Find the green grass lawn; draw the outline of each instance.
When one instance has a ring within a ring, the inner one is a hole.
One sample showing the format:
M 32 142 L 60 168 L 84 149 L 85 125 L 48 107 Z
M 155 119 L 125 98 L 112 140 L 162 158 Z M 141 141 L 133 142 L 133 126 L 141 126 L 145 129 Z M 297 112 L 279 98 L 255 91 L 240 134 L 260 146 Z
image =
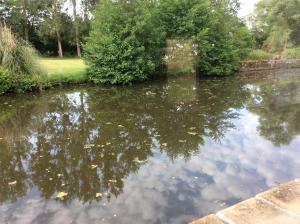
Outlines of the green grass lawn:
M 40 58 L 40 63 L 47 76 L 47 80 L 51 82 L 81 82 L 86 80 L 87 78 L 87 67 L 82 59 L 72 58 L 74 59 L 70 59 L 48 58 Z

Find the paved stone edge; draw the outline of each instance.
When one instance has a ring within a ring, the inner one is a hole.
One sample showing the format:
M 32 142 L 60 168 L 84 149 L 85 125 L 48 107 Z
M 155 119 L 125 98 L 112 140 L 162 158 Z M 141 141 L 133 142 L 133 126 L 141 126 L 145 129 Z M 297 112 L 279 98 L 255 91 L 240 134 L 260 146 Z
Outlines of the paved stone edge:
M 233 210 L 238 210 L 237 207 L 242 205 L 248 201 L 253 200 L 259 201 L 266 204 L 272 208 L 273 209 L 278 211 L 278 213 L 282 213 L 286 215 L 286 216 L 299 221 L 300 224 L 300 214 L 298 214 L 294 212 L 284 208 L 268 200 L 264 196 L 271 192 L 272 191 L 279 191 L 287 186 L 292 186 L 299 187 L 300 185 L 300 178 L 295 180 L 294 180 L 287 183 L 258 194 L 254 197 L 247 200 L 239 203 L 226 209 L 222 210 L 215 214 L 210 215 L 194 221 L 189 224 L 240 224 L 239 222 L 235 222 L 230 218 L 226 215 L 226 211 Z M 300 202 L 300 197 L 299 200 Z

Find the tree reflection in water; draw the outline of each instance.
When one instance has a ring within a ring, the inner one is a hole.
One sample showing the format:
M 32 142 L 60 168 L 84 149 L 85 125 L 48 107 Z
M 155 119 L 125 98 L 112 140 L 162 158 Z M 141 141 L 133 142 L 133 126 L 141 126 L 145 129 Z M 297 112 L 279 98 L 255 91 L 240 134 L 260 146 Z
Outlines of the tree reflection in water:
M 291 104 L 290 100 L 300 99 L 299 93 L 300 83 L 288 83 L 274 84 L 270 88 L 263 82 L 248 83 L 232 78 L 195 81 L 189 78 L 139 85 L 132 87 L 81 87 L 75 90 L 65 90 L 49 92 L 34 96 L 18 97 L 15 101 L 9 97 L 1 99 L 0 103 L 3 107 L 0 112 L 0 193 L 0 202 L 15 202 L 18 198 L 26 195 L 29 189 L 35 187 L 44 199 L 52 199 L 60 192 L 67 192 L 68 195 L 63 202 L 67 203 L 75 199 L 83 203 L 103 200 L 107 201 L 123 192 L 124 182 L 129 175 L 136 173 L 157 153 L 166 154 L 171 161 L 183 157 L 187 162 L 192 156 L 201 152 L 201 147 L 208 141 L 222 142 L 226 137 L 227 131 L 235 128 L 235 122 L 239 120 L 240 112 L 246 108 L 260 117 L 258 129 L 262 136 L 277 145 L 287 144 L 300 133 L 298 104 Z M 277 99 L 278 94 L 285 99 Z M 98 197 L 96 193 L 101 193 L 103 197 Z M 8 184 L 17 180 L 15 185 Z M 278 102 L 286 102 L 280 106 Z M 89 144 L 93 146 L 84 147 Z

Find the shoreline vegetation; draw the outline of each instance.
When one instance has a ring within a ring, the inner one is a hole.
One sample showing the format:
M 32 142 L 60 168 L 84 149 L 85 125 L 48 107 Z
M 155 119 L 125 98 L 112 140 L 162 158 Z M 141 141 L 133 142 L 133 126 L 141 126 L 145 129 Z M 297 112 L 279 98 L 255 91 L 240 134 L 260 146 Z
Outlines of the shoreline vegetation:
M 252 20 L 252 27 L 247 26 L 246 21 L 238 16 L 240 6 L 238 1 L 182 0 L 162 0 L 158 1 L 144 0 L 120 1 L 105 0 L 91 4 L 82 4 L 85 11 L 84 17 L 77 12 L 76 1 L 72 1 L 73 13 L 72 17 L 63 11 L 64 0 L 56 0 L 49 3 L 45 1 L 37 1 L 39 7 L 35 7 L 32 3 L 18 5 L 21 1 L 7 0 L 0 9 L 0 56 L 0 95 L 6 93 L 19 93 L 50 88 L 59 85 L 87 83 L 117 85 L 129 85 L 154 79 L 191 74 L 195 74 L 202 77 L 221 77 L 231 75 L 245 67 L 243 61 L 262 61 L 275 60 L 300 58 L 300 39 L 298 33 L 299 25 L 295 19 L 300 16 L 298 11 L 293 10 L 297 4 L 290 0 L 284 5 L 275 0 L 262 0 L 257 4 Z M 46 16 L 35 23 L 31 23 L 31 19 L 38 15 Z M 20 17 L 21 28 L 13 22 Z M 45 56 L 53 56 L 58 53 L 59 58 L 45 58 Z M 289 14 L 288 18 L 283 18 L 281 14 Z M 75 48 L 77 53 L 78 58 L 74 58 Z M 73 54 L 73 58 L 62 58 Z
M 15 80 L 13 81 L 9 78 L 8 71 L 0 67 L 0 96 L 7 93 L 20 93 L 45 90 L 53 88 L 57 86 L 64 86 L 90 83 L 88 75 L 88 68 L 83 59 L 77 58 L 39 58 L 38 62 L 44 72 L 41 76 L 33 75 L 27 77 L 23 76 L 19 77 L 14 76 Z M 173 62 L 167 64 L 169 68 L 166 75 L 168 77 L 174 77 L 194 74 L 190 56 L 188 57 L 185 64 L 182 60 L 180 65 Z M 254 50 L 254 53 L 249 56 L 244 62 L 251 61 L 262 61 L 275 60 L 276 55 L 261 51 L 262 50 Z M 288 49 L 287 51 L 282 53 L 282 60 L 300 59 L 300 55 L 291 54 L 294 52 L 298 52 L 298 49 Z M 174 53 L 174 58 L 186 51 L 180 48 L 180 51 Z M 167 58 L 172 58 L 173 56 L 168 55 Z M 13 84 L 8 85 L 9 81 Z
M 39 57 L 37 60 L 39 67 L 43 74 L 39 75 L 31 75 L 27 76 L 23 75 L 11 75 L 7 69 L 3 69 L 0 65 L 0 95 L 8 93 L 20 93 L 45 90 L 59 86 L 64 86 L 89 83 L 93 83 L 89 80 L 88 71 L 88 67 L 82 58 L 67 58 L 43 57 Z M 192 52 L 192 44 L 190 41 L 178 40 L 180 41 L 172 40 L 168 40 L 167 54 L 165 58 L 167 67 L 166 77 L 174 77 L 193 74 L 195 73 L 194 68 L 194 62 L 195 58 Z M 244 61 L 265 61 L 279 59 L 285 60 L 294 59 L 300 59 L 300 48 L 290 48 L 292 49 L 287 49 L 281 53 L 274 54 L 258 49 L 252 50 Z M 280 58 L 276 58 L 279 54 Z

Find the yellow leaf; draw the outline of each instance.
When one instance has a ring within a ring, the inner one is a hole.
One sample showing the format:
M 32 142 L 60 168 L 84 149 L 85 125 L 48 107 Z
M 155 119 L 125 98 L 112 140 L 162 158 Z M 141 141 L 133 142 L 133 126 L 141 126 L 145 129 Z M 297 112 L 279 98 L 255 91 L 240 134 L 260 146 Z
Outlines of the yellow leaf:
M 8 185 L 16 185 L 17 183 L 17 181 L 12 181 L 14 182 L 9 182 Z
M 96 198 L 102 197 L 102 193 L 96 193 Z
M 96 145 L 93 144 L 86 144 L 85 146 L 84 144 L 84 149 L 90 149 Z
M 133 162 L 141 164 L 142 163 L 146 163 L 148 161 L 146 160 L 142 161 L 144 160 L 139 160 L 139 158 L 135 158 L 133 161 Z
M 91 168 L 94 169 L 98 167 L 98 165 L 91 165 Z
M 65 192 L 59 192 L 57 196 L 55 197 L 61 200 L 65 200 L 63 199 L 69 194 Z
M 195 132 L 188 132 L 189 136 L 190 135 L 196 136 L 198 134 Z

